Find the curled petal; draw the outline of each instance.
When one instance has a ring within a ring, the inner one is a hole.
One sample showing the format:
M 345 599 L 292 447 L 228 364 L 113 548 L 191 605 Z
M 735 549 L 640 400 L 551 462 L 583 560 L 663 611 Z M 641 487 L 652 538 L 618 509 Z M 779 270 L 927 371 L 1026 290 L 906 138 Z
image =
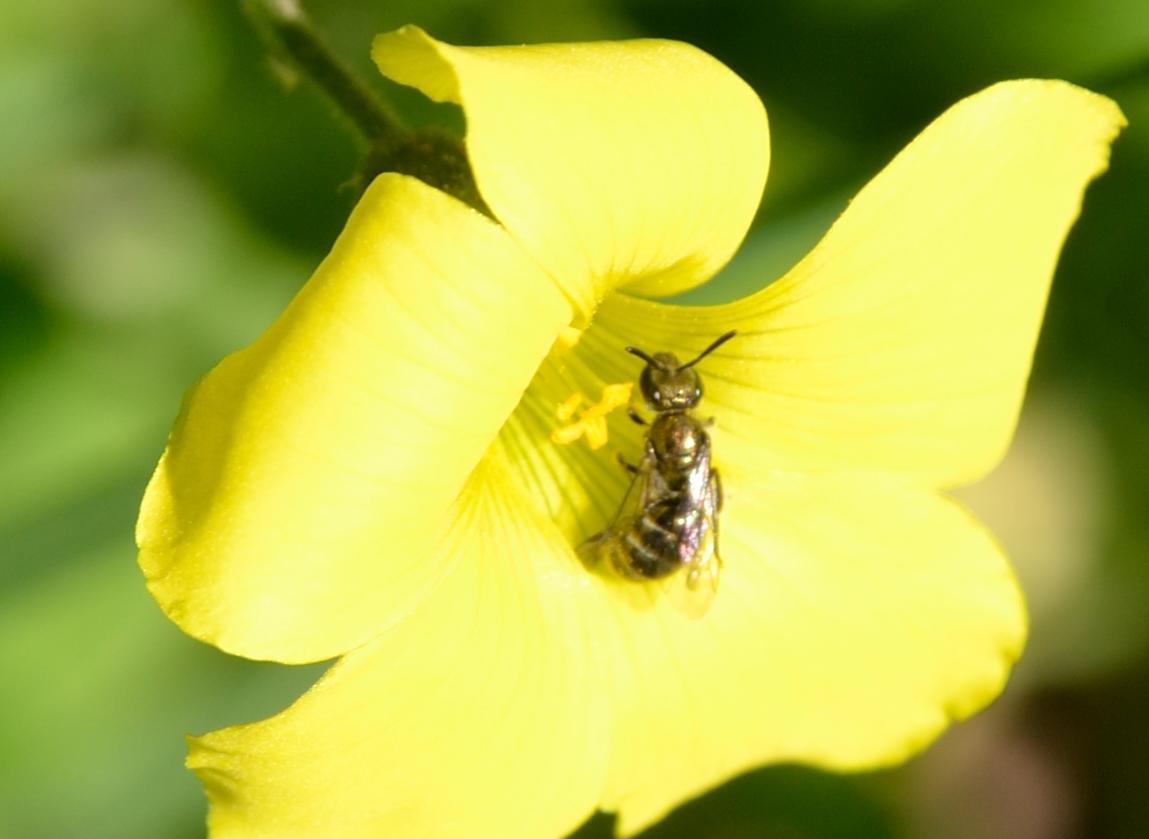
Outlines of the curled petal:
M 764 109 L 754 92 L 724 65 L 689 45 L 666 41 L 543 45 L 524 47 L 461 48 L 438 42 L 414 26 L 377 37 L 372 54 L 385 76 L 419 89 L 433 99 L 461 104 L 467 118 L 467 149 L 479 190 L 496 217 L 550 273 L 584 316 L 589 316 L 605 292 L 623 284 L 636 293 L 665 295 L 683 290 L 710 278 L 733 254 L 755 213 L 768 167 L 768 134 Z
M 1110 144 L 1125 121 L 1113 101 L 1060 81 L 1020 81 L 999 84 L 961 102 L 931 125 L 861 192 L 817 247 L 784 277 L 751 297 L 716 307 L 671 307 L 615 295 L 600 310 L 600 320 L 616 342 L 652 341 L 652 349 L 668 348 L 688 355 L 732 327 L 741 333 L 701 365 L 708 389 L 707 404 L 720 418 L 719 428 L 750 443 L 742 452 L 765 468 L 827 469 L 872 468 L 905 474 L 939 487 L 978 479 L 1000 459 L 1015 426 L 1053 270 L 1068 229 L 1078 215 L 1085 186 L 1106 168 Z
M 608 741 L 605 695 L 597 686 L 591 651 L 597 603 L 590 580 L 549 522 L 530 515 L 530 502 L 515 497 L 516 487 L 485 474 L 463 495 L 445 539 L 436 549 L 459 554 L 452 574 L 406 620 L 366 646 L 345 656 L 308 694 L 274 718 L 193 738 L 189 764 L 203 779 L 211 802 L 210 827 L 214 839 L 246 839 L 253 836 L 322 839 L 457 839 L 536 839 L 566 835 L 593 811 L 603 784 Z
M 361 200 L 329 257 L 278 320 L 253 345 L 228 357 L 191 390 L 145 496 L 138 525 L 141 564 L 156 600 L 184 630 L 227 651 L 255 658 L 300 662 L 330 658 L 366 641 L 415 605 L 445 570 L 440 554 L 431 553 L 451 503 L 505 420 L 571 311 L 561 294 L 501 228 L 470 208 L 412 179 L 393 175 L 380 177 Z

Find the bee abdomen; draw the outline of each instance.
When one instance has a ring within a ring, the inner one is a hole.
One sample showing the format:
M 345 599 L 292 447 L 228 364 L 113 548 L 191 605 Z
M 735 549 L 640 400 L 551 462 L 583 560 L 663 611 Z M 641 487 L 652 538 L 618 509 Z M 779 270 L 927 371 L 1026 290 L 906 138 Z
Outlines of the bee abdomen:
M 678 499 L 670 497 L 651 505 L 641 515 L 634 518 L 622 539 L 620 547 L 626 567 L 622 570 L 627 576 L 654 579 L 664 577 L 676 571 L 681 565 L 679 554 L 680 530 L 678 518 Z

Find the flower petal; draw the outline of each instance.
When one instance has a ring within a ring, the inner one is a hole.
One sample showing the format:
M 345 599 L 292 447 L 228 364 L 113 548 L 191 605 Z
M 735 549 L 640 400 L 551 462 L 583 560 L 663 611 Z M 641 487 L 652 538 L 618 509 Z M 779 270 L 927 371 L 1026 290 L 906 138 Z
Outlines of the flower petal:
M 725 571 L 711 610 L 700 620 L 685 619 L 662 602 L 649 612 L 636 612 L 620 599 L 615 622 L 602 628 L 604 637 L 621 639 L 612 674 L 615 748 L 604 807 L 620 813 L 620 833 L 628 836 L 661 817 L 670 808 L 744 770 L 767 762 L 798 761 L 835 769 L 859 769 L 901 761 L 939 734 L 950 720 L 966 716 L 989 702 L 1000 690 L 1025 638 L 1023 604 L 1006 562 L 984 531 L 954 504 L 893 479 L 865 475 L 812 478 L 780 474 L 765 476 L 733 464 L 723 472 L 728 500 L 720 521 Z
M 782 279 L 755 295 L 727 305 L 702 308 L 668 307 L 615 295 L 599 312 L 615 342 L 651 341 L 645 349 L 693 352 L 732 327 L 741 334 L 701 365 L 708 389 L 707 404 L 721 416 L 720 427 L 749 442 L 744 451 L 764 468 L 872 468 L 900 472 L 942 487 L 978 478 L 1000 459 L 1015 426 L 1052 273 L 1066 233 L 1079 212 L 1084 187 L 1107 166 L 1108 147 L 1124 121 L 1114 102 L 1060 81 L 1024 81 L 999 84 L 958 104 L 928 128 L 860 193 L 818 246 Z
M 602 787 L 608 739 L 605 695 L 595 687 L 596 672 L 587 653 L 595 638 L 584 630 L 601 613 L 591 580 L 549 522 L 531 514 L 532 507 L 506 479 L 483 474 L 465 493 L 450 531 L 438 549 L 458 553 L 452 575 L 406 619 L 370 644 L 347 655 L 307 694 L 286 711 L 270 719 L 193 738 L 189 763 L 204 780 L 211 805 L 210 824 L 212 839 L 263 837 L 449 839 L 536 839 L 565 835 L 593 811 Z
M 589 315 L 605 291 L 622 284 L 640 294 L 669 294 L 689 288 L 712 276 L 733 254 L 755 213 L 768 167 L 768 135 L 764 109 L 754 92 L 725 66 L 692 46 L 670 41 L 541 45 L 527 47 L 459 48 L 436 41 L 417 28 L 410 26 L 376 38 L 372 54 L 385 76 L 417 88 L 433 99 L 463 105 L 468 125 L 467 148 L 479 190 L 494 214 L 565 290 L 582 315 Z
M 410 178 L 391 175 L 380 177 L 362 198 L 331 254 L 279 319 L 251 346 L 228 357 L 192 389 L 145 496 L 138 526 L 140 561 L 152 592 L 171 618 L 187 632 L 236 654 L 295 663 L 329 658 L 369 639 L 415 603 L 446 569 L 428 550 L 438 537 L 449 507 L 571 313 L 563 297 L 500 227 L 453 199 Z

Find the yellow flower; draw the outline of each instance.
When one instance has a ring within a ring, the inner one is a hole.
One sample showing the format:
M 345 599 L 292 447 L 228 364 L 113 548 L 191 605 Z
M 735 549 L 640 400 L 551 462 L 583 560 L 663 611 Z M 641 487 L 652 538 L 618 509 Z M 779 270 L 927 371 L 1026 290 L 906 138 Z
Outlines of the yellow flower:
M 690 797 L 752 766 L 782 760 L 847 770 L 897 762 L 996 696 L 1024 640 L 1023 600 L 992 538 L 938 490 L 981 477 L 1000 458 L 1014 427 L 1055 259 L 1089 180 L 1101 172 L 1123 117 L 1111 101 L 1059 81 L 997 84 L 946 111 L 861 192 L 819 245 L 782 279 L 733 304 L 692 309 L 651 301 L 706 281 L 729 259 L 751 222 L 767 171 L 767 123 L 758 97 L 724 66 L 690 46 L 665 41 L 457 49 L 410 27 L 378 37 L 373 55 L 386 76 L 464 108 L 474 177 L 495 221 L 408 176 L 381 175 L 366 192 L 331 253 L 284 313 L 253 345 L 227 358 L 191 390 L 144 500 L 137 535 L 150 591 L 184 631 L 237 655 L 293 663 L 342 657 L 313 689 L 277 717 L 193 738 L 189 763 L 206 783 L 214 837 L 560 837 L 598 808 L 619 814 L 619 832 L 631 835 Z M 715 462 L 725 481 L 722 587 L 704 618 L 686 618 L 652 587 L 587 570 L 574 548 L 609 521 L 629 482 L 614 455 L 635 459 L 643 433 L 618 410 L 585 420 L 607 417 L 609 446 L 551 437 L 608 386 L 633 382 L 641 365 L 623 346 L 690 356 L 731 328 L 740 334 L 701 363 Z

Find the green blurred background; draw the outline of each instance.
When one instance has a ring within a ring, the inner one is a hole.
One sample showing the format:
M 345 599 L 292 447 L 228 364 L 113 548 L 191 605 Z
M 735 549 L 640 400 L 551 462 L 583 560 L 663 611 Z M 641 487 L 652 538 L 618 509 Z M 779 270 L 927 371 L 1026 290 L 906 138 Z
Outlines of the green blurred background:
M 348 131 L 306 84 L 288 94 L 236 5 L 226 0 L 5 0 L 0 5 L 0 837 L 202 837 L 204 805 L 198 784 L 182 767 L 184 734 L 265 715 L 285 705 L 321 672 L 236 661 L 182 636 L 149 599 L 135 566 L 131 531 L 137 502 L 186 386 L 227 352 L 258 335 L 320 259 L 348 213 L 358 153 Z M 1149 5 L 1142 0 L 975 0 L 941 3 L 904 0 L 638 1 L 312 0 L 310 11 L 336 50 L 376 84 L 367 56 L 371 34 L 413 21 L 456 43 L 496 43 L 657 36 L 690 40 L 727 63 L 755 85 L 771 113 L 774 167 L 758 223 L 733 266 L 694 300 L 732 297 L 777 275 L 818 238 L 855 190 L 947 105 L 995 80 L 1025 76 L 1063 77 L 1115 97 L 1132 123 L 1115 148 L 1111 172 L 1090 191 L 1059 268 L 1027 406 L 1013 450 L 1000 469 L 961 497 L 994 527 L 1016 562 L 1032 605 L 1033 639 L 1003 699 L 904 767 L 863 776 L 836 776 L 790 766 L 761 769 L 686 806 L 649 833 L 654 837 L 1054 839 L 1149 836 L 1149 351 L 1149 291 L 1143 257 L 1149 224 Z M 378 81 L 378 88 L 416 122 L 433 115 L 416 97 Z M 579 832 L 580 839 L 607 837 L 610 822 L 600 815 Z

